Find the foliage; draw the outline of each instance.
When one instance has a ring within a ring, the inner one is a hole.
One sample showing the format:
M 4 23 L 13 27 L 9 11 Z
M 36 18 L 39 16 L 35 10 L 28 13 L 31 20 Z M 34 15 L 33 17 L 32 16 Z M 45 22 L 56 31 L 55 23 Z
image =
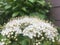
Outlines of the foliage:
M 4 24 L 3 23 L 8 21 L 9 19 L 13 17 L 21 16 L 24 15 L 22 16 L 26 15 L 31 16 L 29 15 L 35 16 L 36 13 L 36 16 L 41 17 L 39 18 L 46 19 L 48 17 L 46 15 L 49 11 L 50 5 L 49 4 L 44 1 L 46 0 L 0 0 L 0 24 Z
M 60 33 L 60 27 L 57 28 L 59 33 Z

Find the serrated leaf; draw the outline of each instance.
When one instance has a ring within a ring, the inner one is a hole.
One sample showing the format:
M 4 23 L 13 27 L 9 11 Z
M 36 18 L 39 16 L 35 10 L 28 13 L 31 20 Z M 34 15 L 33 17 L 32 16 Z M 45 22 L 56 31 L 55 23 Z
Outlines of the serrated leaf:
M 16 17 L 19 13 L 20 12 L 14 12 L 12 15 L 12 17 Z

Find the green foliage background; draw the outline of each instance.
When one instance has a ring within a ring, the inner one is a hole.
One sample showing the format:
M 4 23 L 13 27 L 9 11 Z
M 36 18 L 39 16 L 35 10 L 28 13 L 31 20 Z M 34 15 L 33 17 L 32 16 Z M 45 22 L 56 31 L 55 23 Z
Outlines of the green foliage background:
M 17 17 L 20 16 L 26 16 L 24 15 L 31 16 L 37 16 L 42 19 L 47 19 L 47 15 L 46 15 L 49 11 L 50 7 L 49 3 L 46 3 L 45 0 L 0 0 L 0 24 L 2 25 L 6 22 L 11 18 Z

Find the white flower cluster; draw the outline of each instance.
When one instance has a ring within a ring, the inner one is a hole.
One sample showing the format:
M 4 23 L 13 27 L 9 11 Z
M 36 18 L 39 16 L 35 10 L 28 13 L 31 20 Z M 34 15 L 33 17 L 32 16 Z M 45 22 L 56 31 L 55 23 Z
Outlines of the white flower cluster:
M 36 37 L 40 38 L 40 36 L 43 40 L 45 36 L 47 38 L 50 40 L 54 41 L 54 39 L 58 34 L 57 29 L 53 27 L 50 23 L 45 22 L 37 18 L 25 17 L 23 18 L 17 18 L 10 21 L 4 26 L 4 28 L 1 33 L 4 37 L 6 34 L 8 38 L 10 34 L 11 36 L 13 33 L 11 32 L 15 32 L 15 35 L 19 34 L 23 34 L 23 36 L 27 36 L 32 39 L 32 38 Z M 43 36 L 43 34 L 44 34 L 44 35 Z
M 4 45 L 4 42 L 0 42 L 0 45 Z

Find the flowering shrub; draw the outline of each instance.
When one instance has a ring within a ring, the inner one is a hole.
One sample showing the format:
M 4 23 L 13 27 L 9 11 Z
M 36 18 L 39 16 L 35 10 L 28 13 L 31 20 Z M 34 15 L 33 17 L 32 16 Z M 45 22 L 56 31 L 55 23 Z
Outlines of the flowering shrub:
M 57 29 L 52 26 L 54 25 L 51 25 L 51 24 L 41 20 L 37 18 L 29 17 L 24 17 L 20 18 L 16 18 L 11 20 L 6 24 L 1 32 L 1 34 L 3 37 L 1 40 L 1 44 L 4 45 L 39 45 L 43 43 L 44 45 L 50 45 L 58 40 L 58 36 L 57 38 L 58 34 Z M 46 43 L 47 43 L 48 44 L 46 44 Z

